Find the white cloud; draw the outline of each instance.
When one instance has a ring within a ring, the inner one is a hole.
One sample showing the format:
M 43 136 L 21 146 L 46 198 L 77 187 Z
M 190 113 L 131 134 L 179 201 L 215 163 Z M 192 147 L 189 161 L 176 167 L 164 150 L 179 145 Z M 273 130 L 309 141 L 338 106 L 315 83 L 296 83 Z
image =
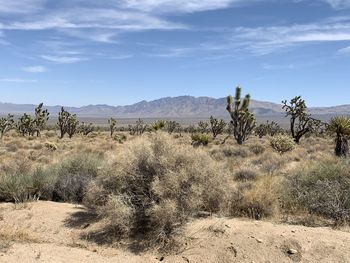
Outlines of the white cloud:
M 46 0 L 0 0 L 0 14 L 16 14 L 33 13 L 38 11 L 42 9 L 44 4 L 45 4 Z
M 337 53 L 341 55 L 342 54 L 350 54 L 350 46 L 346 47 L 338 50 L 338 52 Z
M 47 68 L 43 66 L 30 66 L 26 67 L 23 67 L 22 70 L 30 73 L 43 73 L 47 71 Z
M 343 41 L 350 41 L 350 21 L 345 21 L 340 23 L 327 21 L 313 24 L 303 24 L 290 26 L 268 27 L 247 28 L 243 27 L 234 30 L 231 41 L 241 41 L 242 45 L 241 46 L 257 54 L 265 54 L 273 52 L 277 49 L 310 43 L 332 42 Z
M 235 0 L 121 0 L 122 5 L 129 8 L 140 10 L 146 12 L 150 12 L 154 11 L 159 12 L 181 12 L 188 13 L 201 11 L 214 10 L 219 9 L 226 8 L 234 4 L 245 2 L 249 1 Z
M 157 29 L 161 30 L 180 29 L 186 28 L 184 25 L 173 23 L 151 15 L 139 12 L 135 12 L 106 9 L 97 9 L 77 8 L 79 9 L 64 10 L 53 12 L 49 14 L 41 16 L 35 16 L 24 21 L 19 20 L 5 23 L 0 23 L 0 29 L 5 30 L 38 30 L 61 29 L 102 29 L 125 30 L 129 31 L 152 30 Z
M 78 57 L 64 56 L 58 56 L 46 55 L 42 55 L 41 58 L 46 60 L 52 62 L 60 64 L 70 64 L 79 62 L 88 60 L 85 58 Z
M 0 82 L 16 83 L 33 83 L 38 82 L 37 80 L 33 79 L 29 79 L 13 78 L 0 78 Z

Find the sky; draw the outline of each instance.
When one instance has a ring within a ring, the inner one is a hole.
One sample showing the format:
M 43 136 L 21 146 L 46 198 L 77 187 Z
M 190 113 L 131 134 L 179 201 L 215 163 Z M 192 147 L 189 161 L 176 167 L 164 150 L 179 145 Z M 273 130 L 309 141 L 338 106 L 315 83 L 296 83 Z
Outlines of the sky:
M 0 102 L 25 103 L 38 103 L 43 102 L 47 105 L 60 105 L 79 106 L 93 104 L 126 105 L 143 100 L 151 100 L 163 97 L 185 95 L 214 97 L 218 98 L 233 94 L 236 86 L 240 85 L 245 93 L 250 93 L 253 99 L 275 102 L 301 95 L 309 106 L 326 106 L 350 104 L 350 0 L 98 0 L 0 0 Z

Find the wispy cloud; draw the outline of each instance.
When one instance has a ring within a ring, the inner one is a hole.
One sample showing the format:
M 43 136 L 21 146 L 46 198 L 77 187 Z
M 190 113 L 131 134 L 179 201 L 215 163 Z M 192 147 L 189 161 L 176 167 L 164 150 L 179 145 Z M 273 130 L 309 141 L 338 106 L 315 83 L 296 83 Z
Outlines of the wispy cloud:
M 344 54 L 350 54 L 350 46 L 346 47 L 341 49 L 339 49 L 337 53 L 341 55 Z
M 146 12 L 181 12 L 188 13 L 201 11 L 214 10 L 226 8 L 234 4 L 242 3 L 247 2 L 253 2 L 252 0 L 248 1 L 238 0 L 121 0 L 122 5 L 125 7 L 140 10 Z
M 346 41 L 350 41 L 350 18 L 341 22 L 323 21 L 319 23 L 294 25 L 290 26 L 268 27 L 262 27 L 252 28 L 242 27 L 235 29 L 232 35 L 231 41 L 241 41 L 242 45 L 246 47 L 247 50 L 257 54 L 267 54 L 279 49 L 289 47 L 305 44 L 328 42 Z
M 38 82 L 37 80 L 33 79 L 29 79 L 13 78 L 0 78 L 0 82 L 15 83 L 33 83 Z
M 79 62 L 89 60 L 86 58 L 79 57 L 65 56 L 60 56 L 46 55 L 42 55 L 41 58 L 54 63 L 61 64 L 70 64 Z
M 0 14 L 16 14 L 33 13 L 43 9 L 46 0 L 22 0 L 18 1 L 14 0 L 0 0 Z
M 295 65 L 293 64 L 284 65 L 280 65 L 274 64 L 264 63 L 262 66 L 263 69 L 268 70 L 290 70 L 295 69 Z
M 28 67 L 23 67 L 22 70 L 30 73 L 42 73 L 47 72 L 47 68 L 44 66 L 26 66 Z
M 341 9 L 350 8 L 350 0 L 321 0 L 327 3 L 333 7 L 333 8 L 337 9 Z

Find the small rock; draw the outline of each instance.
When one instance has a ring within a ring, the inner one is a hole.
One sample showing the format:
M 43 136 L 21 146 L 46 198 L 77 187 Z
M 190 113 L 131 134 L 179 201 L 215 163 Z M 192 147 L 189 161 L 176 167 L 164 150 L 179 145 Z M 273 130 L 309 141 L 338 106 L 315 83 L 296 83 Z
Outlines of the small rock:
M 289 249 L 288 252 L 288 254 L 293 255 L 298 253 L 298 251 L 294 249 Z
M 255 240 L 259 243 L 263 243 L 263 240 L 259 239 L 257 239 Z

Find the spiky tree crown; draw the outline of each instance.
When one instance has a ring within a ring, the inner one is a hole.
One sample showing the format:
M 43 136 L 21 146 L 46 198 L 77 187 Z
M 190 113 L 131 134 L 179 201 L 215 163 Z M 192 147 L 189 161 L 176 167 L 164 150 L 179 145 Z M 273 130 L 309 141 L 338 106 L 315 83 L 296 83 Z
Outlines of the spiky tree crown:
M 329 125 L 328 126 L 328 130 L 333 133 L 340 134 L 338 135 L 350 136 L 350 117 L 342 116 L 337 116 L 332 118 Z

